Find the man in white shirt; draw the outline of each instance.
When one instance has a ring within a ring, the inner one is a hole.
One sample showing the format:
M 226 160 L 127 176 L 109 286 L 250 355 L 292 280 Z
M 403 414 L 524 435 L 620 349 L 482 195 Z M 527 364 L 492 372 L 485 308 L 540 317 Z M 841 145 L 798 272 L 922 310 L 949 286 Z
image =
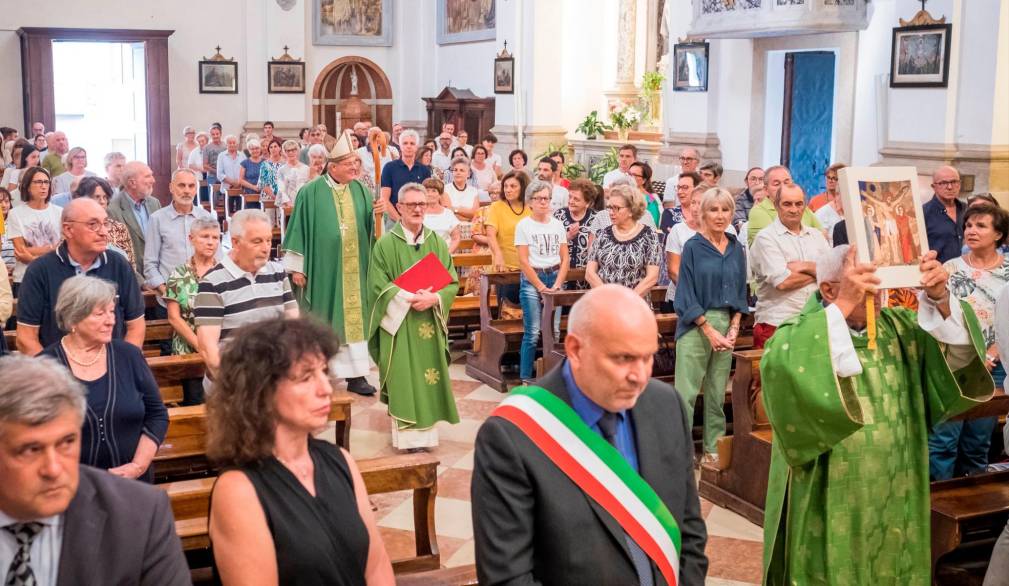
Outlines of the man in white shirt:
M 220 193 L 225 197 L 228 189 L 240 187 L 241 164 L 246 158 L 238 147 L 238 138 L 233 135 L 229 135 L 224 139 L 228 149 L 218 155 L 216 167 L 217 171 L 217 176 L 220 180 Z M 227 199 L 226 208 L 228 212 L 241 205 L 241 197 L 233 197 Z
M 608 189 L 617 179 L 630 179 L 633 186 L 633 182 L 628 172 L 631 165 L 636 161 L 637 149 L 635 146 L 627 144 L 619 148 L 617 157 L 618 167 L 604 175 L 602 184 L 604 189 Z
M 438 139 L 439 149 L 434 152 L 432 159 L 432 166 L 441 172 L 437 175 L 441 178 L 451 165 L 451 152 L 453 136 L 447 132 L 442 132 Z
M 810 295 L 817 290 L 816 269 L 816 259 L 831 248 L 819 230 L 802 225 L 802 219 L 805 208 L 805 194 L 798 184 L 788 184 L 782 186 L 775 206 L 778 216 L 767 229 L 761 231 L 754 240 L 749 252 L 752 271 L 757 285 L 757 304 L 755 313 L 754 348 L 761 348 L 783 321 L 801 312 Z
M 699 152 L 694 148 L 690 147 L 686 147 L 681 150 L 679 155 L 680 175 L 667 181 L 675 184 L 680 176 L 691 173 L 697 173 L 700 160 Z M 674 207 L 680 203 L 677 198 L 677 195 L 667 190 L 664 195 L 663 202 L 663 206 L 666 208 Z
M 558 171 L 558 166 L 556 161 L 549 157 L 544 157 L 538 162 L 537 169 L 537 174 L 539 179 L 551 184 L 552 188 L 551 201 L 551 210 L 555 211 L 559 209 L 567 207 L 569 198 L 569 193 L 566 188 L 555 182 Z

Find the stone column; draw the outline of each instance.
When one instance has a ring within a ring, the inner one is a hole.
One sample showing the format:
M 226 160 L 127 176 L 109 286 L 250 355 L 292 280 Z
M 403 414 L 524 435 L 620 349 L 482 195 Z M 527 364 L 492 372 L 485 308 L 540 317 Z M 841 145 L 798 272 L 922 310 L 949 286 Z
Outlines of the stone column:
M 616 89 L 629 90 L 634 88 L 635 55 L 636 41 L 636 0 L 620 0 L 619 4 L 618 29 L 618 44 Z

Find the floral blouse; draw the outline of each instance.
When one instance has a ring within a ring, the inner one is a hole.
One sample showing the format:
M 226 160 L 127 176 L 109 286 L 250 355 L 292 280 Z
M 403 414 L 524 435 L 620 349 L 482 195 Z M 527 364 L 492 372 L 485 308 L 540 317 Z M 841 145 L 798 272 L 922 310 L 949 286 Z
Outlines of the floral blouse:
M 136 266 L 132 240 L 127 226 L 123 223 L 110 218 L 110 226 L 108 231 L 110 243 L 124 252 L 132 266 Z
M 280 168 L 285 164 L 280 162 L 273 162 L 269 160 L 264 160 L 260 168 L 258 185 L 262 191 L 265 187 L 270 187 L 275 197 L 279 190 L 278 178 L 280 173 Z M 269 197 L 265 193 L 260 197 L 269 200 Z
M 638 234 L 627 241 L 620 241 L 615 237 L 612 225 L 598 232 L 589 249 L 587 260 L 598 262 L 597 274 L 604 283 L 617 283 L 633 289 L 645 277 L 649 265 L 657 266 L 661 265 L 662 255 L 659 233 L 643 225 Z
M 989 348 L 995 341 L 994 329 L 995 303 L 1003 288 L 1009 281 L 1009 256 L 1003 255 L 1002 265 L 990 270 L 976 269 L 967 264 L 964 257 L 956 257 L 943 264 L 949 275 L 948 287 L 953 297 L 967 302 L 974 311 L 980 323 L 986 344 Z
M 193 305 L 197 294 L 200 279 L 192 260 L 178 267 L 174 273 L 167 279 L 165 299 L 179 303 L 181 316 L 195 332 L 195 318 Z M 195 349 L 190 346 L 183 337 L 176 332 L 172 338 L 172 355 L 181 355 L 194 353 Z
M 584 268 L 588 260 L 588 237 L 590 233 L 589 226 L 596 212 L 594 209 L 586 209 L 585 215 L 579 223 L 579 230 L 573 239 L 568 241 L 569 253 L 569 266 L 572 268 Z M 553 216 L 561 221 L 566 231 L 576 221 L 567 207 L 558 209 L 554 212 Z

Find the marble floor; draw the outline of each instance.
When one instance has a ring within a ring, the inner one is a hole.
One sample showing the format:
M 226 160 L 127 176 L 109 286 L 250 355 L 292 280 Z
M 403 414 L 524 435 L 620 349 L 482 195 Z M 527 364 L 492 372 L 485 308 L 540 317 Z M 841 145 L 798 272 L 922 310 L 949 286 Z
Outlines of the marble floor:
M 436 513 L 436 527 L 443 566 L 450 567 L 475 563 L 470 506 L 470 482 L 473 465 L 473 445 L 479 426 L 504 395 L 465 375 L 463 362 L 459 360 L 450 367 L 454 392 L 461 421 L 456 425 L 439 424 L 440 446 L 431 452 L 440 459 Z M 710 562 L 706 584 L 717 586 L 737 586 L 759 584 L 761 575 L 762 529 L 738 515 L 702 499 L 701 506 L 709 534 L 707 552 Z M 356 460 L 394 454 L 390 441 L 390 421 L 383 405 L 376 398 L 356 397 L 352 408 L 351 451 Z M 412 504 L 408 491 L 377 496 L 372 499 L 378 524 L 391 557 L 395 559 L 413 555 Z M 374 385 L 377 381 L 377 371 L 368 377 Z

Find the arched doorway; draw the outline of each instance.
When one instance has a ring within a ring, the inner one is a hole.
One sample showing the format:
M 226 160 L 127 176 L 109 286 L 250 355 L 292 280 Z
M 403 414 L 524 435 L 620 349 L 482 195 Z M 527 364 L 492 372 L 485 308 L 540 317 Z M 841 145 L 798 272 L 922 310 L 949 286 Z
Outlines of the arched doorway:
M 334 60 L 322 70 L 316 80 L 313 92 L 313 120 L 315 124 L 324 123 L 334 135 L 337 128 L 338 112 L 343 114 L 340 127 L 349 128 L 360 119 L 367 118 L 383 130 L 390 131 L 392 124 L 392 97 L 391 86 L 385 72 L 373 62 L 363 57 L 350 56 Z

